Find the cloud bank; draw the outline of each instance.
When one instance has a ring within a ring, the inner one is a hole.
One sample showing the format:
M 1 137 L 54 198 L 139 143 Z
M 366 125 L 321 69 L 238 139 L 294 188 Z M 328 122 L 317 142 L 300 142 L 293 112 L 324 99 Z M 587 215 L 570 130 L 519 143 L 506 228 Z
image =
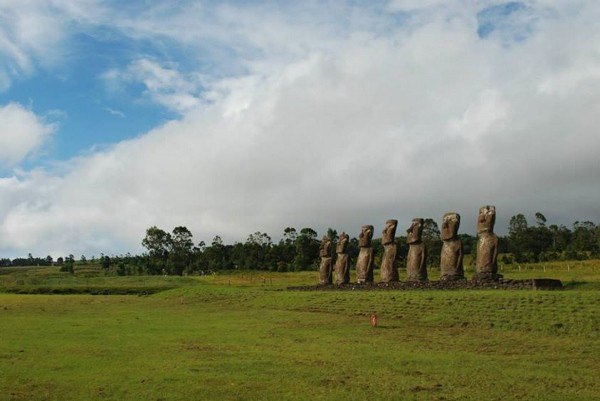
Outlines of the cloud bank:
M 476 211 L 483 204 L 497 205 L 499 232 L 513 213 L 542 211 L 551 221 L 568 224 L 577 219 L 600 220 L 599 150 L 600 74 L 600 7 L 592 2 L 570 3 L 546 1 L 523 3 L 514 22 L 506 23 L 512 12 L 487 13 L 485 36 L 479 31 L 482 12 L 498 3 L 395 1 L 380 7 L 363 8 L 339 3 L 324 8 L 311 3 L 297 7 L 219 6 L 210 10 L 191 1 L 178 12 L 162 13 L 151 9 L 136 19 L 114 12 L 111 29 L 137 40 L 164 40 L 186 49 L 192 60 L 202 60 L 209 51 L 218 66 L 185 69 L 171 60 L 155 61 L 141 55 L 130 65 L 108 71 L 99 80 L 144 85 L 143 96 L 179 113 L 180 117 L 139 137 L 73 158 L 51 169 L 20 172 L 0 180 L 0 249 L 8 253 L 91 254 L 138 251 L 145 229 L 153 224 L 167 229 L 184 224 L 195 234 L 195 239 L 208 241 L 217 234 L 229 241 L 241 240 L 258 229 L 277 237 L 286 226 L 312 227 L 321 232 L 329 226 L 357 235 L 361 224 L 374 224 L 381 228 L 387 218 L 398 218 L 407 227 L 414 216 L 439 218 L 450 209 L 463 214 L 462 232 L 474 233 Z M 210 17 L 209 27 L 193 21 Z M 98 20 L 88 24 L 109 24 Z

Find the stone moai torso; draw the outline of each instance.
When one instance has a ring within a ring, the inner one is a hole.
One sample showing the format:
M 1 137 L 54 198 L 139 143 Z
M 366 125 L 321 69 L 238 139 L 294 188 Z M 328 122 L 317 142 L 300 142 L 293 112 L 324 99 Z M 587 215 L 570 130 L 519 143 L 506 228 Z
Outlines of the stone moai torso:
M 360 249 L 356 264 L 357 283 L 373 282 L 374 258 L 374 252 L 371 244 L 374 228 L 372 225 L 366 225 L 361 227 L 361 232 L 359 236 L 359 245 Z
M 328 236 L 324 236 L 321 243 L 319 251 L 319 255 L 321 259 L 319 270 L 319 284 L 331 284 L 332 280 L 332 269 L 331 240 Z
M 350 280 L 349 257 L 347 253 L 347 247 L 349 240 L 349 236 L 343 231 L 339 238 L 336 248 L 337 259 L 336 260 L 334 270 L 334 283 L 338 285 L 343 284 L 347 284 Z
M 380 280 L 385 283 L 399 280 L 399 277 L 396 260 L 397 246 L 395 242 L 395 235 L 398 221 L 391 219 L 386 221 L 385 227 L 382 233 L 382 244 L 384 248 L 384 251 L 381 263 L 380 272 Z
M 460 214 L 452 212 L 444 214 L 441 232 L 441 238 L 443 242 L 442 246 L 440 264 L 440 280 L 449 280 L 464 279 L 463 256 L 463 250 L 462 241 L 457 236 L 458 231 L 460 224 Z
M 478 239 L 477 243 L 476 264 L 476 273 L 474 279 L 496 280 L 502 277 L 498 274 L 497 260 L 498 248 L 498 238 L 493 232 L 496 214 L 495 206 L 491 206 L 487 205 L 480 208 L 477 223 Z
M 425 244 L 422 241 L 422 234 L 424 222 L 424 219 L 420 218 L 415 218 L 407 231 L 407 237 L 406 241 L 409 246 L 406 268 L 408 281 L 425 281 L 428 279 L 426 265 L 427 252 Z

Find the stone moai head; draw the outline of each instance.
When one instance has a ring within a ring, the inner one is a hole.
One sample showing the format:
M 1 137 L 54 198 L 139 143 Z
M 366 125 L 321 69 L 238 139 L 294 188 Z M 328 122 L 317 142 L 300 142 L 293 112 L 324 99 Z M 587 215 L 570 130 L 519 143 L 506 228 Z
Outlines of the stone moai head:
M 361 232 L 359 235 L 359 247 L 370 247 L 373 234 L 374 228 L 372 225 L 365 225 L 361 227 Z
M 319 253 L 320 257 L 327 257 L 331 256 L 331 238 L 326 235 L 325 235 L 321 241 Z
M 450 240 L 456 238 L 460 224 L 460 215 L 454 212 L 451 212 L 444 214 L 443 219 L 441 230 L 441 238 L 443 241 Z
M 496 214 L 495 206 L 485 205 L 487 206 L 482 206 L 479 210 L 478 218 L 477 223 L 477 232 L 480 233 L 489 232 L 493 232 L 495 222 Z
M 347 247 L 349 240 L 349 235 L 344 232 L 342 232 L 339 237 L 339 239 L 336 248 L 336 253 L 340 254 L 341 253 L 346 253 L 347 251 Z
M 414 218 L 411 225 L 407 230 L 407 236 L 406 240 L 407 244 L 413 244 L 421 242 L 424 222 L 424 219 L 420 218 Z
M 398 222 L 398 221 L 394 219 L 389 219 L 391 220 L 387 220 L 384 228 L 382 232 L 382 243 L 383 245 L 387 245 L 395 242 L 395 235 Z

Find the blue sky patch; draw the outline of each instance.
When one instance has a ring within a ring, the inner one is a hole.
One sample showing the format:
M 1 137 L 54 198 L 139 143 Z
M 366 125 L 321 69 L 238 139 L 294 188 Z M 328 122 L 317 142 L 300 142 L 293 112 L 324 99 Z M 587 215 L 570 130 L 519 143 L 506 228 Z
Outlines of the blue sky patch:
M 491 6 L 480 11 L 477 15 L 478 26 L 477 33 L 483 40 L 491 36 L 498 35 L 505 44 L 511 41 L 519 42 L 524 40 L 531 35 L 533 19 L 529 9 L 524 3 L 518 2 L 509 2 Z

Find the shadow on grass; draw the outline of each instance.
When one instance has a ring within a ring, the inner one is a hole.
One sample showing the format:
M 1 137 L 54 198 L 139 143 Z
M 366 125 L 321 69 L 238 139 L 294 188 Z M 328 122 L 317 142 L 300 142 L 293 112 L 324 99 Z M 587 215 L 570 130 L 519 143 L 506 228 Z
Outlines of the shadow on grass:
M 56 295 L 84 294 L 93 295 L 149 295 L 172 289 L 177 287 L 171 286 L 149 287 L 93 287 L 89 286 L 73 287 L 57 287 L 35 286 L 19 286 L 17 287 L 10 287 L 0 288 L 0 291 L 15 294 L 33 294 Z
M 373 327 L 374 330 L 378 330 L 383 329 L 381 330 L 399 329 L 403 327 L 400 325 L 393 325 L 395 324 L 386 325 L 388 324 L 384 325 L 379 324 L 375 327 Z
M 578 281 L 566 281 L 562 283 L 565 290 L 600 290 L 600 282 Z

